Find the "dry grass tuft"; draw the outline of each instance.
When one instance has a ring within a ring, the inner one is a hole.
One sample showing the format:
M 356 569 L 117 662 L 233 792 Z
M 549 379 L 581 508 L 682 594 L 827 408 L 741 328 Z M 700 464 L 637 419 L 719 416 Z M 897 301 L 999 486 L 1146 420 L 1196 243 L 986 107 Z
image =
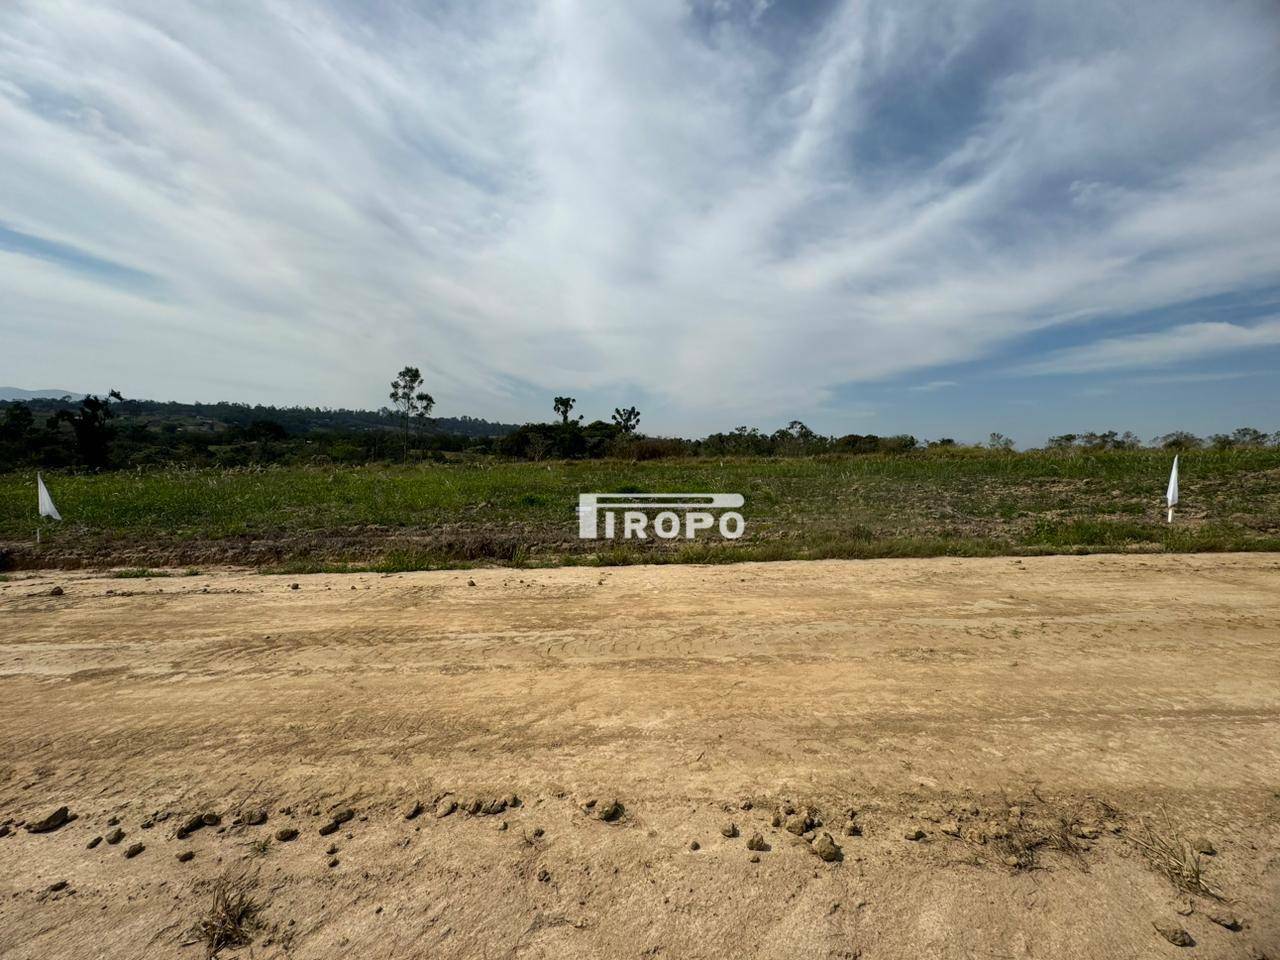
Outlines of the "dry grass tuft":
M 1219 900 L 1224 899 L 1221 891 L 1209 884 L 1205 878 L 1200 854 L 1193 850 L 1190 843 L 1176 830 L 1165 811 L 1163 830 L 1159 832 L 1144 819 L 1139 818 L 1140 831 L 1134 835 L 1129 836 L 1128 840 L 1138 848 L 1157 871 L 1167 877 L 1174 886 L 1186 892 Z
M 239 947 L 250 943 L 253 930 L 258 926 L 258 915 L 263 905 L 251 895 L 252 881 L 243 874 L 222 876 L 213 883 L 211 901 L 207 913 L 192 926 L 187 943 L 205 943 L 207 958 L 214 958 L 223 949 Z

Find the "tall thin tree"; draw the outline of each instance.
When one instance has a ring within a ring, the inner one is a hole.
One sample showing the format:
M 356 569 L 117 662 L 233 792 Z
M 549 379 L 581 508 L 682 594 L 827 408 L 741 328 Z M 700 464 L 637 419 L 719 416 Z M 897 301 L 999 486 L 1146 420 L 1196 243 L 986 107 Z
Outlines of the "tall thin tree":
M 420 389 L 424 381 L 419 368 L 406 365 L 391 383 L 390 398 L 394 408 L 402 420 L 403 434 L 403 459 L 407 462 L 409 445 L 410 423 L 415 418 L 422 422 L 430 412 L 435 402 L 430 394 Z

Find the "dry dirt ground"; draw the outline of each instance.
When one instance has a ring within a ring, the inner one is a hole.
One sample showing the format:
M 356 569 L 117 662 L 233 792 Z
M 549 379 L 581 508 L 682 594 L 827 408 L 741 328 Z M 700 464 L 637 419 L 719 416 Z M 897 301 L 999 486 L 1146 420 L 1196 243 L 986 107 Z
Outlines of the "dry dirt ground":
M 268 577 L 233 571 L 143 581 L 44 573 L 0 582 L 0 957 L 19 958 L 203 957 L 192 928 L 209 914 L 216 879 L 240 876 L 260 908 L 244 927 L 251 943 L 223 954 L 259 958 L 601 958 L 1280 957 L 1280 556 L 1255 555 L 874 561 Z M 1154 838 L 1215 848 L 1198 856 L 1204 887 L 1191 896 L 1156 868 L 1139 841 Z M 27 830 L 63 804 L 76 819 L 49 833 Z M 1174 946 L 1153 925 L 1181 928 L 1195 945 Z M 179 839 L 186 821 L 207 811 L 215 821 Z M 520 801 L 492 814 L 471 808 L 511 796 Z M 817 822 L 814 845 L 787 830 Z M 320 829 L 349 807 L 353 817 L 324 835 Z

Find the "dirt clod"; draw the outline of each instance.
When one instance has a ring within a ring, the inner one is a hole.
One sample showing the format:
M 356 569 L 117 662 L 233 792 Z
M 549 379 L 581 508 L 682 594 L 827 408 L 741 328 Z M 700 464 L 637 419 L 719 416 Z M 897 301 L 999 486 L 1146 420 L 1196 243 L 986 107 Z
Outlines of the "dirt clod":
M 601 821 L 610 822 L 618 819 L 624 814 L 624 808 L 622 804 L 614 798 L 598 805 L 595 812 L 596 817 Z
M 26 824 L 27 833 L 37 834 L 53 832 L 70 822 L 73 818 L 67 806 L 61 806 L 42 819 Z
M 1153 922 L 1153 927 L 1158 934 L 1174 946 L 1187 947 L 1194 945 L 1195 941 L 1190 934 L 1177 923 L 1165 921 L 1163 922 Z
M 842 852 L 829 833 L 823 831 L 811 845 L 812 852 L 825 862 L 836 862 L 842 859 Z

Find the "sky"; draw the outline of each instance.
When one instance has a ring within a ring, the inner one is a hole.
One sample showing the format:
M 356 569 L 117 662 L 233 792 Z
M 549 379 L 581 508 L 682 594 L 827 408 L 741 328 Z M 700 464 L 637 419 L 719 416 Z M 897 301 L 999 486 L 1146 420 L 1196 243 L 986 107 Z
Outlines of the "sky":
M 613 3 L 596 0 L 251 0 L 10 0 L 0 5 L 0 385 L 122 391 L 127 397 L 376 408 L 386 403 L 389 380 L 406 362 L 421 367 L 439 413 L 520 422 L 553 418 L 552 397 L 568 393 L 588 420 L 636 404 L 645 433 L 693 435 L 749 424 L 771 430 L 799 418 L 821 433 L 901 433 L 976 441 L 997 430 L 1028 446 L 1063 431 L 1280 429 L 1280 8 L 1269 2 L 1073 2 L 677 0 Z

